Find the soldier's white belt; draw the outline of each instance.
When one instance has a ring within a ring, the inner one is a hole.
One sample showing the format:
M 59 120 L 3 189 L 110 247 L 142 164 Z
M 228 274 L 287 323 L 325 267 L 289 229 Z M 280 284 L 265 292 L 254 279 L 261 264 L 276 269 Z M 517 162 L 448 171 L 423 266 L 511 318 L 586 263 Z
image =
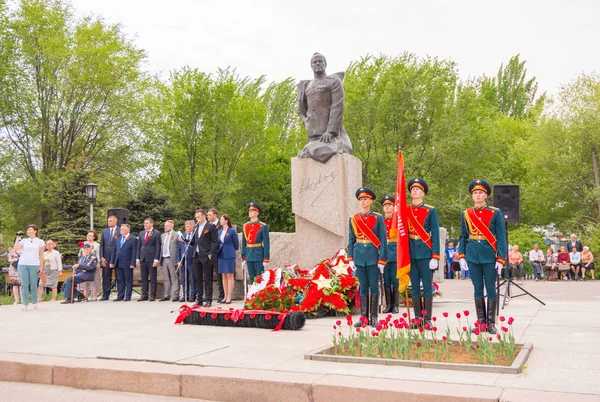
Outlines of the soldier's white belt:
M 261 243 L 257 243 L 255 244 L 246 244 L 246 247 L 251 248 L 263 247 L 263 244 Z
M 469 239 L 473 240 L 477 240 L 481 241 L 482 240 L 486 240 L 487 242 L 487 239 L 483 236 L 473 235 L 469 235 Z
M 366 244 L 372 244 L 372 241 L 371 241 L 367 239 L 357 239 L 356 241 L 357 243 Z
M 421 240 L 421 237 L 417 235 L 409 235 L 409 238 L 415 240 Z

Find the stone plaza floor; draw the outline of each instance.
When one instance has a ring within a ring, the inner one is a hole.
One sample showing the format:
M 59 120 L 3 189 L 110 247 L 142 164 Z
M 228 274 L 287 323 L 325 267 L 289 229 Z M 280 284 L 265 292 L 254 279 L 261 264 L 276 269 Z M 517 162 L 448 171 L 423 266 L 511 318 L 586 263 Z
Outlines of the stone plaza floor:
M 56 303 L 42 303 L 36 311 L 21 311 L 19 306 L 0 306 L 2 325 L 0 335 L 0 381 L 41 383 L 26 372 L 27 365 L 72 365 L 80 368 L 126 370 L 141 372 L 166 372 L 179 376 L 191 375 L 226 378 L 231 384 L 235 379 L 294 382 L 312 385 L 312 394 L 307 399 L 288 393 L 290 400 L 316 400 L 344 387 L 381 389 L 384 400 L 395 391 L 404 390 L 418 400 L 500 400 L 504 401 L 563 400 L 600 401 L 600 281 L 574 282 L 543 282 L 525 281 L 523 286 L 545 302 L 545 307 L 526 295 L 515 299 L 499 314 L 516 319 L 513 325 L 517 343 L 533 343 L 534 348 L 523 373 L 518 375 L 361 364 L 351 364 L 311 361 L 304 358 L 306 353 L 331 344 L 332 326 L 338 318 L 332 317 L 308 320 L 303 330 L 274 332 L 260 329 L 173 325 L 180 304 L 169 302 L 92 302 L 63 305 Z M 444 310 L 450 313 L 450 328 L 459 326 L 454 313 L 468 309 L 474 314 L 471 283 L 467 280 L 452 280 L 441 283 L 442 298 L 435 299 L 434 309 L 440 333 L 445 329 Z M 214 387 L 205 391 L 173 393 L 177 395 L 213 400 L 239 400 L 239 394 L 225 388 L 218 391 Z M 84 381 L 57 381 L 58 369 L 53 369 L 50 384 L 87 388 Z M 260 390 L 254 390 L 244 400 L 283 400 L 272 393 L 270 397 L 258 398 Z M 98 389 L 129 391 L 108 386 L 94 385 Z M 3 370 L 12 361 L 19 370 Z M 166 391 L 157 395 L 173 395 Z M 232 307 L 242 307 L 238 301 Z M 327 400 L 339 400 L 330 396 Z

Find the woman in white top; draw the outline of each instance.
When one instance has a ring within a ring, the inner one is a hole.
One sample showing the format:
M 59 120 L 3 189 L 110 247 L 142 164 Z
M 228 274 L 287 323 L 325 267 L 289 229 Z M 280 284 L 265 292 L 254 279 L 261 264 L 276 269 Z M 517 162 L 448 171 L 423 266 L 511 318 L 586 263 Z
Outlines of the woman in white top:
M 22 310 L 27 310 L 29 301 L 29 295 L 31 294 L 33 309 L 37 309 L 38 295 L 36 290 L 37 284 L 38 274 L 42 272 L 43 268 L 43 258 L 45 246 L 45 242 L 37 237 L 38 227 L 32 224 L 27 227 L 27 232 L 28 238 L 23 239 L 17 237 L 13 248 L 17 253 L 21 253 L 18 265 L 18 269 L 21 281 L 22 293 L 22 299 L 23 305 Z
M 56 243 L 51 240 L 46 241 L 46 251 L 43 256 L 44 265 L 43 272 L 38 289 L 38 299 L 41 300 L 42 292 L 44 287 L 52 289 L 52 302 L 56 301 L 57 295 L 57 289 L 59 277 L 62 272 L 62 256 L 56 249 Z
M 91 291 L 91 300 L 97 300 L 98 296 L 98 291 L 102 288 L 101 279 L 101 270 L 98 266 L 94 273 L 94 281 L 89 281 L 85 282 L 80 285 L 80 290 L 82 290 L 86 299 L 90 296 Z M 98 236 L 97 232 L 94 230 L 89 230 L 87 233 L 87 238 L 84 244 L 89 244 L 92 246 L 92 250 L 91 254 L 95 256 L 98 262 L 100 259 L 100 244 L 97 242 Z M 79 257 L 83 256 L 83 247 L 79 252 Z
M 570 266 L 572 273 L 572 280 L 576 280 L 575 281 L 579 280 L 578 278 L 579 272 L 581 268 L 581 253 L 577 251 L 577 247 L 572 247 L 572 251 L 570 254 Z

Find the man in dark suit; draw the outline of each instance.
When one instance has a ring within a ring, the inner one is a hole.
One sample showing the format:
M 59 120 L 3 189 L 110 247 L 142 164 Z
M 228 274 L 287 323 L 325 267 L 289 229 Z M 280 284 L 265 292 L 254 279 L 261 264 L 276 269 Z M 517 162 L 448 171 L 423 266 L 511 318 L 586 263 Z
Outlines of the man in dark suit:
M 100 244 L 100 255 L 102 271 L 103 289 L 103 294 L 100 300 L 103 301 L 109 300 L 111 288 L 113 268 L 109 267 L 109 262 L 116 244 L 116 241 L 119 236 L 119 230 L 117 227 L 117 217 L 111 215 L 108 219 L 108 227 L 102 230 Z
M 194 234 L 194 230 L 195 224 L 193 220 L 189 220 L 185 222 L 185 231 L 180 238 L 179 245 L 179 249 L 180 261 L 178 265 L 183 292 L 182 294 L 184 303 L 186 300 L 189 302 L 195 301 L 197 292 L 193 268 L 193 256 L 194 248 L 187 245 Z
M 567 251 L 570 252 L 571 252 L 573 247 L 577 247 L 576 248 L 578 252 L 582 252 L 583 251 L 583 247 L 581 242 L 578 239 L 577 241 L 577 237 L 575 234 L 571 234 L 570 237 L 570 241 L 567 246 Z
M 138 239 L 130 234 L 130 226 L 127 224 L 122 224 L 120 228 L 121 235 L 117 240 L 110 261 L 110 268 L 114 268 L 116 273 L 117 279 L 118 297 L 114 301 L 130 301 L 133 287 L 133 271 L 135 267 Z
M 139 234 L 137 248 L 137 263 L 140 267 L 142 293 L 141 298 L 137 301 L 154 301 L 156 297 L 157 283 L 157 268 L 160 262 L 161 242 L 161 233 L 153 227 L 154 222 L 152 218 L 146 218 L 144 221 L 144 229 Z M 150 278 L 150 293 L 148 287 L 148 275 Z M 160 301 L 168 300 L 163 297 Z
M 216 274 L 218 279 L 219 297 L 219 303 L 225 303 L 225 294 L 223 286 L 223 275 L 219 274 L 218 267 L 218 258 L 213 258 L 211 261 L 213 270 Z M 207 215 L 207 220 L 215 226 L 217 233 L 221 229 L 221 225 L 219 221 L 218 211 L 215 209 L 209 209 Z
M 212 264 L 212 260 L 217 258 L 219 246 L 218 234 L 214 225 L 206 221 L 206 212 L 201 209 L 196 210 L 197 230 L 197 235 L 193 237 L 190 242 L 190 247 L 193 247 L 193 266 L 197 289 L 197 303 L 194 305 L 202 305 L 209 308 L 212 304 L 212 272 L 213 268 Z

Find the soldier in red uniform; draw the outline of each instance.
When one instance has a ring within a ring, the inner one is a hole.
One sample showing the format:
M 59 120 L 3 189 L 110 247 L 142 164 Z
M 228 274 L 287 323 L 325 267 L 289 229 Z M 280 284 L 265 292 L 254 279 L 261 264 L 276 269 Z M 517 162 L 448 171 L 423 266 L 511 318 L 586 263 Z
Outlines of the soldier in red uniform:
M 269 228 L 267 224 L 258 220 L 258 216 L 262 211 L 259 205 L 254 202 L 249 202 L 248 207 L 250 221 L 243 225 L 242 252 L 243 265 L 247 267 L 249 274 L 250 281 L 253 282 L 255 277 L 263 273 L 270 260 L 270 249 Z

